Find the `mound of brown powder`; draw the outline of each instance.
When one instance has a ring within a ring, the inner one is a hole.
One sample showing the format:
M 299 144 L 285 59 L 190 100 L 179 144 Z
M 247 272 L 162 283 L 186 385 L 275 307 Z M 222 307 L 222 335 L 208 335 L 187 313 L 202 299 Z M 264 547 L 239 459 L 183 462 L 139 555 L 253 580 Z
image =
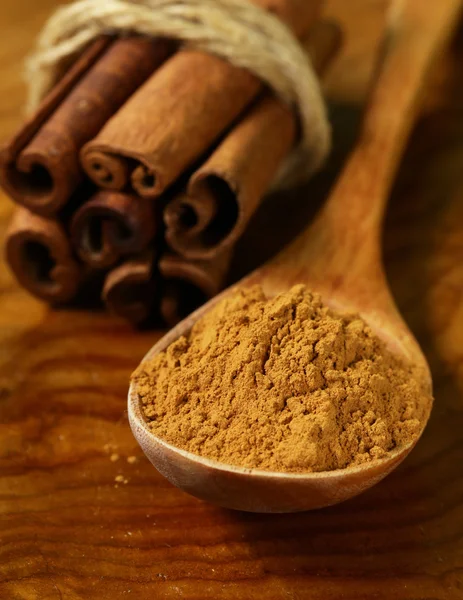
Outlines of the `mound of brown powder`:
M 309 293 L 304 286 L 299 286 L 269 301 L 258 286 L 227 298 L 195 325 L 188 338 L 182 337 L 161 354 L 142 365 L 134 375 L 142 400 L 144 414 L 153 433 L 176 446 L 197 454 L 226 463 L 252 468 L 290 472 L 325 471 L 362 463 L 385 456 L 393 449 L 407 443 L 418 434 L 431 402 L 416 370 L 393 355 L 358 316 L 342 316 L 325 307 L 319 296 Z

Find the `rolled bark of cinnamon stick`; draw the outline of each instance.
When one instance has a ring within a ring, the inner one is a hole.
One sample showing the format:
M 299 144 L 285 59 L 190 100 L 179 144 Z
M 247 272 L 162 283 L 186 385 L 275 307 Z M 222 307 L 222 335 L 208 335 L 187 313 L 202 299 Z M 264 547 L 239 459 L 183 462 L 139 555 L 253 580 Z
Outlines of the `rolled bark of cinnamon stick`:
M 247 70 L 236 67 L 217 57 L 198 51 L 182 50 L 165 63 L 161 69 L 144 84 L 108 122 L 95 139 L 88 143 L 82 150 L 82 163 L 87 166 L 86 154 L 98 152 L 101 164 L 114 180 L 121 181 L 126 180 L 129 167 L 128 159 L 135 159 L 139 164 L 130 175 L 133 188 L 141 195 L 147 197 L 157 197 L 179 177 L 194 161 L 198 159 L 249 104 L 263 87 L 261 82 Z M 322 0 L 251 0 L 266 9 L 273 12 L 289 25 L 300 38 L 318 18 Z M 92 172 L 86 167 L 87 174 L 96 181 Z
M 153 204 L 132 194 L 108 191 L 102 191 L 95 194 L 89 201 L 82 205 L 72 218 L 70 228 L 72 243 L 80 259 L 90 266 L 98 269 L 111 267 L 124 256 L 137 254 L 146 249 L 156 234 L 156 216 Z
M 297 138 L 297 125 L 295 115 L 269 91 L 250 109 L 213 152 L 209 159 L 192 176 L 185 192 L 180 194 L 167 205 L 164 212 L 164 220 L 166 227 L 166 241 L 174 251 L 189 259 L 204 260 L 234 244 L 244 231 L 249 221 L 261 203 L 279 168 L 291 150 Z M 305 43 L 316 71 L 321 75 L 339 49 L 341 38 L 340 29 L 332 23 L 321 22 L 313 27 Z
M 83 269 L 74 258 L 71 247 L 64 228 L 58 220 L 39 216 L 21 207 L 15 213 L 6 235 L 5 247 L 6 259 L 18 282 L 33 295 L 52 304 L 58 304 L 70 301 L 76 295 L 83 277 Z
M 94 137 L 109 118 L 167 57 L 171 50 L 171 44 L 162 40 L 155 41 L 138 37 L 124 38 L 112 41 L 106 36 L 94 42 L 75 63 L 69 72 L 44 101 L 34 117 L 26 123 L 20 132 L 0 154 L 0 177 L 5 190 L 16 202 L 41 215 L 50 216 L 56 213 L 66 202 L 83 178 L 83 172 L 79 162 L 79 151 L 83 144 Z M 108 188 L 117 185 L 98 163 L 98 154 L 88 157 L 91 166 Z
M 160 312 L 163 319 L 169 326 L 173 326 L 209 299 L 216 295 L 222 288 L 225 282 L 232 257 L 232 251 L 227 251 L 208 261 L 188 261 L 181 257 L 168 253 L 161 257 L 158 267 L 162 280 L 161 289 Z
M 155 268 L 154 251 L 147 252 L 122 264 L 110 272 L 105 281 L 102 294 L 102 299 L 109 310 L 114 314 L 128 321 L 134 325 L 139 325 L 148 319 L 154 310 L 157 283 L 154 272 Z

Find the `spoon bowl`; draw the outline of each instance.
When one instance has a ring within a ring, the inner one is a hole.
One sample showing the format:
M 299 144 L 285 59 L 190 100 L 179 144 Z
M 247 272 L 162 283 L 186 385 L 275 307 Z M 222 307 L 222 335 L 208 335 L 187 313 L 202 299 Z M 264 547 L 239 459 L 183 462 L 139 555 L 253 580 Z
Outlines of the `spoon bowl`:
M 128 399 L 128 417 L 132 432 L 146 455 L 155 468 L 175 486 L 199 498 L 227 508 L 253 512 L 276 513 L 297 512 L 320 508 L 339 503 L 357 495 L 379 482 L 402 462 L 417 443 L 419 436 L 407 444 L 390 452 L 387 457 L 371 461 L 367 464 L 330 471 L 299 474 L 267 471 L 226 464 L 197 455 L 172 445 L 152 433 L 143 414 L 136 383 L 131 383 Z M 260 284 L 269 297 L 287 289 L 298 282 L 297 276 L 290 282 L 288 268 L 285 277 L 279 276 L 276 261 L 260 269 L 207 303 L 170 331 L 147 353 L 142 362 L 147 361 L 165 350 L 180 337 L 188 335 L 193 325 L 227 295 L 238 289 Z M 396 327 L 384 332 L 373 319 L 379 319 L 380 312 L 369 316 L 363 312 L 362 317 L 391 350 L 402 355 L 404 359 L 421 365 L 426 388 L 431 392 L 432 385 L 430 373 L 426 362 L 416 343 L 401 320 L 396 323 Z M 328 304 L 334 309 L 350 313 L 359 311 L 332 296 Z M 429 402 L 429 410 L 422 424 L 422 433 L 429 417 L 431 406 Z M 281 268 L 287 263 L 283 258 Z
M 402 462 L 417 442 L 429 418 L 432 383 L 428 366 L 419 346 L 400 315 L 390 293 L 382 264 L 381 249 L 381 228 L 384 210 L 397 168 L 414 121 L 419 100 L 431 66 L 449 38 L 461 10 L 461 0 L 442 0 L 437 3 L 424 3 L 420 0 L 407 0 L 399 3 L 390 26 L 380 67 L 357 143 L 334 189 L 314 223 L 274 259 L 202 307 L 179 324 L 152 348 L 144 361 L 163 351 L 182 335 L 188 335 L 193 325 L 225 296 L 237 289 L 258 284 L 269 298 L 288 290 L 297 283 L 304 283 L 311 291 L 319 293 L 326 304 L 339 312 L 358 313 L 391 351 L 416 367 L 422 378 L 423 397 L 418 399 L 425 409 L 420 434 L 409 443 L 392 450 L 387 457 L 340 470 L 301 474 L 284 473 L 242 468 L 213 461 L 172 446 L 153 434 L 144 418 L 136 383 L 132 383 L 129 393 L 128 414 L 132 431 L 150 461 L 173 484 L 195 496 L 229 508 L 262 512 L 295 512 L 332 505 L 353 497 L 379 482 Z
M 319 508 L 339 503 L 355 496 L 377 483 L 398 466 L 412 450 L 419 438 L 391 452 L 387 457 L 372 461 L 368 464 L 325 472 L 317 472 L 302 474 L 276 472 L 244 468 L 238 466 L 225 464 L 203 457 L 173 446 L 152 433 L 143 414 L 136 384 L 131 382 L 128 399 L 128 418 L 134 435 L 147 457 L 157 470 L 173 484 L 194 496 L 224 507 L 246 511 L 276 513 L 296 512 Z M 143 360 L 149 360 L 164 350 L 182 335 L 187 335 L 193 324 L 237 286 L 234 286 L 202 307 L 163 337 L 149 352 Z M 258 271 L 252 277 L 239 284 L 240 288 L 256 283 Z

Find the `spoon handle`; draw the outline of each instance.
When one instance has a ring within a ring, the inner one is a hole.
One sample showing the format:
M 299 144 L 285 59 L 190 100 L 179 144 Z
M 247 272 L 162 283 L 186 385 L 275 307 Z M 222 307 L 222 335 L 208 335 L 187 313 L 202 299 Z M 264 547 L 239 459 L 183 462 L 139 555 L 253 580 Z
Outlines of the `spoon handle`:
M 357 142 L 330 196 L 313 224 L 308 227 L 298 239 L 268 264 L 268 276 L 276 280 L 283 275 L 282 270 L 291 264 L 292 279 L 309 282 L 314 288 L 329 294 L 334 291 L 354 295 L 368 294 L 372 306 L 371 281 L 376 278 L 378 286 L 383 286 L 381 259 L 381 224 L 386 204 L 407 140 L 412 128 L 428 75 L 435 60 L 444 49 L 449 40 L 462 8 L 462 0 L 395 0 L 392 5 L 387 32 L 374 83 Z
M 349 237 L 357 249 L 357 243 L 364 240 L 365 235 L 373 235 L 378 238 L 385 208 L 394 178 L 419 108 L 431 68 L 444 49 L 457 23 L 462 7 L 462 0 L 441 0 L 430 2 L 419 0 L 396 0 L 392 4 L 389 16 L 389 22 L 375 81 L 364 117 L 358 141 L 345 169 L 330 197 L 325 210 L 335 216 L 338 230 L 345 231 L 345 222 L 353 222 L 361 227 L 354 227 L 355 236 L 350 233 Z

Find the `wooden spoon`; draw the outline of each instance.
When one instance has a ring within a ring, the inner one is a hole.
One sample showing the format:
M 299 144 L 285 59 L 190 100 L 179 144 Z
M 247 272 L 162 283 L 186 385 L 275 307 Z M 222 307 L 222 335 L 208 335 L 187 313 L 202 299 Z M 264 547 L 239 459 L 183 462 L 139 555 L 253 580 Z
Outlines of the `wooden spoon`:
M 302 283 L 320 294 L 326 303 L 339 310 L 359 313 L 394 352 L 422 367 L 425 384 L 431 393 L 431 375 L 417 343 L 399 314 L 389 291 L 381 260 L 381 225 L 387 199 L 405 145 L 413 124 L 427 75 L 434 61 L 450 37 L 461 8 L 461 0 L 440 0 L 436 2 L 410 0 L 395 4 L 379 74 L 365 116 L 359 139 L 330 197 L 315 222 L 292 244 L 274 259 L 185 319 L 152 348 L 145 360 L 163 351 L 181 335 L 187 335 L 194 323 L 233 289 L 260 284 L 269 297 Z M 209 460 L 177 448 L 152 435 L 142 413 L 136 383 L 132 383 L 129 393 L 128 412 L 133 433 L 153 465 L 175 485 L 196 496 L 230 508 L 266 512 L 289 512 L 312 509 L 337 503 L 354 496 L 375 484 L 393 470 L 408 454 L 417 440 L 395 450 L 388 457 L 355 467 L 321 473 L 289 474 L 241 468 Z

